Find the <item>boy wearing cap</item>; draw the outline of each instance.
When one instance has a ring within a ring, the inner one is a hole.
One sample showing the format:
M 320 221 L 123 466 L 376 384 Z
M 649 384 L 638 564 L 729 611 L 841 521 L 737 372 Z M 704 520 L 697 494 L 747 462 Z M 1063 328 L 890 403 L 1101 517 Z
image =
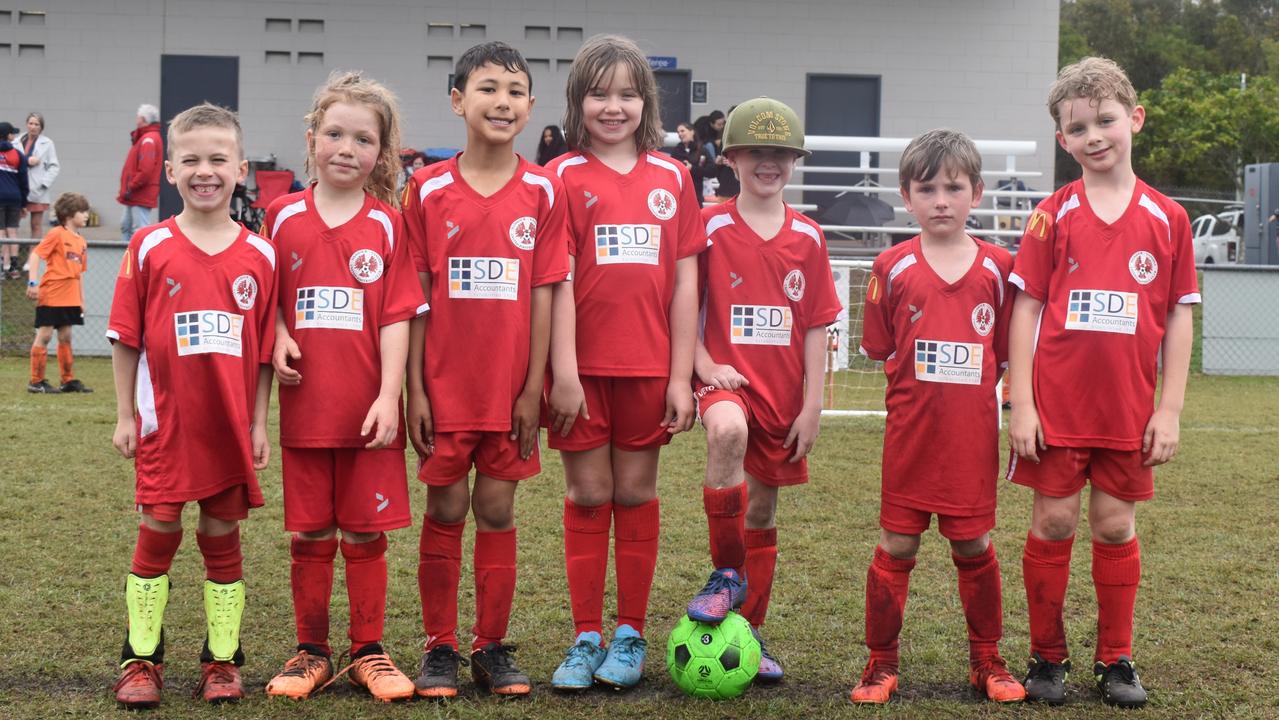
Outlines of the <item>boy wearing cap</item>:
M 29 190 L 27 157 L 11 143 L 17 131 L 9 122 L 0 122 L 0 227 L 4 240 L 16 239 L 19 223 Z M 5 271 L 10 279 L 19 277 L 17 243 L 6 242 L 0 245 L 0 271 Z
M 701 312 L 705 319 L 695 351 L 695 387 L 700 419 L 707 433 L 707 468 L 703 491 L 714 571 L 703 590 L 688 604 L 687 614 L 696 621 L 717 623 L 736 607 L 758 633 L 769 603 L 777 555 L 775 516 L 779 487 L 807 483 L 806 459 L 818 435 L 827 328 L 841 311 L 820 226 L 784 203 L 782 193 L 799 158 L 807 155 L 802 128 L 794 111 L 780 101 L 757 97 L 731 111 L 724 134 L 723 153 L 741 183 L 741 194 L 728 202 L 702 210 L 709 246 L 699 257 Z M 757 678 L 768 683 L 782 680 L 782 667 L 760 640 L 764 652 Z

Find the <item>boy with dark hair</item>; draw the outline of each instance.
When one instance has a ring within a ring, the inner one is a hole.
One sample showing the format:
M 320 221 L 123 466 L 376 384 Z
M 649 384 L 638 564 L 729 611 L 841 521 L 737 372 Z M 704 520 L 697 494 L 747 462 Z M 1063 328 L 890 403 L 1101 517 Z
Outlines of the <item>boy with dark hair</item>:
M 921 234 L 877 256 L 867 287 L 861 352 L 883 363 L 888 378 L 880 514 L 881 536 L 867 574 L 865 620 L 869 660 L 850 698 L 854 703 L 885 704 L 897 690 L 899 673 L 898 645 L 910 579 L 921 538 L 936 513 L 939 532 L 949 540 L 968 631 L 971 685 L 992 701 L 1004 703 L 1024 700 L 1025 690 L 1010 674 L 997 648 L 1003 632 L 1000 567 L 989 534 L 995 523 L 1000 418 L 994 389 L 1006 363 L 1006 324 L 1012 291 L 1007 281 L 1013 261 L 1008 251 L 967 235 L 965 220 L 982 196 L 981 159 L 973 142 L 962 133 L 945 129 L 929 131 L 912 140 L 901 156 L 899 178 L 904 207 L 918 220 Z
M 549 346 L 551 286 L 565 279 L 569 272 L 563 191 L 557 177 L 517 155 L 513 143 L 528 121 L 533 102 L 529 69 L 519 52 L 504 43 L 490 42 L 471 48 L 457 62 L 451 109 L 467 123 L 466 150 L 453 158 L 418 170 L 406 185 L 402 203 L 410 247 L 431 312 L 411 323 L 408 375 L 408 434 L 420 456 L 418 476 L 427 486 L 427 508 L 420 539 L 419 583 L 426 643 L 415 692 L 422 697 L 452 697 L 458 693 L 458 672 L 457 603 L 464 525 L 470 509 L 477 524 L 474 549 L 476 613 L 469 663 L 475 684 L 499 695 L 528 695 L 531 681 L 513 662 L 512 647 L 504 644 L 516 583 L 515 493 L 519 481 L 538 475 L 538 421 Z M 473 488 L 467 480 L 472 466 L 476 471 Z
M 27 297 L 37 302 L 35 322 L 36 334 L 31 350 L 31 374 L 28 393 L 93 392 L 73 375 L 72 326 L 84 324 L 83 295 L 80 277 L 87 268 L 87 243 L 78 232 L 87 222 L 90 205 L 85 197 L 76 193 L 63 193 L 55 202 L 54 211 L 59 226 L 53 228 L 33 251 L 29 261 Z M 56 327 L 58 338 L 57 356 L 60 373 L 60 388 L 52 387 L 45 378 L 47 347 Z M 41 278 L 39 272 L 40 259 L 45 261 L 46 271 Z
M 234 112 L 205 103 L 178 114 L 170 124 L 165 172 L 183 200 L 183 211 L 164 222 L 140 229 L 130 241 L 119 271 L 108 323 L 117 401 L 117 424 L 111 441 L 124 458 L 136 458 L 136 502 L 143 517 L 125 590 L 129 624 L 122 654 L 122 673 L 115 687 L 117 701 L 129 708 L 153 707 L 160 702 L 164 651 L 163 617 L 170 585 L 167 573 L 182 538 L 181 512 L 186 502 L 200 502 L 197 539 L 207 572 L 203 595 L 207 626 L 198 694 L 210 702 L 237 700 L 245 696 L 238 668 L 245 660 L 238 640 L 245 596 L 238 523 L 263 502 L 255 472 L 268 464 L 269 448 L 266 432 L 276 300 L 273 245 L 230 219 L 231 194 L 247 173 L 239 124 Z
M 1123 70 L 1109 59 L 1090 57 L 1062 69 L 1050 91 L 1048 102 L 1058 142 L 1082 167 L 1082 176 L 1041 202 L 1029 219 L 1011 279 L 1022 290 L 1015 302 L 1010 328 L 1011 454 L 1008 478 L 1035 490 L 1031 526 L 1022 556 L 1030 619 L 1031 659 L 1026 684 L 1028 698 L 1052 704 L 1064 703 L 1069 662 L 1063 620 L 1063 608 L 1083 487 L 1090 482 L 1089 522 L 1092 538 L 1092 573 L 1098 604 L 1098 632 L 1093 677 L 1106 704 L 1140 708 L 1148 699 L 1132 664 L 1133 609 L 1141 572 L 1140 550 L 1135 531 L 1135 503 L 1153 497 L 1153 466 L 1167 462 L 1176 452 L 1192 342 L 1191 305 L 1200 302 L 1189 222 L 1183 207 L 1139 180 L 1132 168 L 1132 137 L 1142 129 L 1146 114 Z M 1160 357 L 1162 361 L 1161 396 L 1152 414 Z

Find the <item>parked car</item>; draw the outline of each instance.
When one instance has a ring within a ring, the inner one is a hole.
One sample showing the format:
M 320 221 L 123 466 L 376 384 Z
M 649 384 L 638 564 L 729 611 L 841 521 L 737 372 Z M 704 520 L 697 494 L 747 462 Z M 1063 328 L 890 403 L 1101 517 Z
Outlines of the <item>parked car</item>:
M 1243 210 L 1239 208 L 1234 208 L 1215 215 L 1201 215 L 1192 222 L 1192 237 L 1196 264 L 1219 264 L 1236 262 L 1240 242 Z

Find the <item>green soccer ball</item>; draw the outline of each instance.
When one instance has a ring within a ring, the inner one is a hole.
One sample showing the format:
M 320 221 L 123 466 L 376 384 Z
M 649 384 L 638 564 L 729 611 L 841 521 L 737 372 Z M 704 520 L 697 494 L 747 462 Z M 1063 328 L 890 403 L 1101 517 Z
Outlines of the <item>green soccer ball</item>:
M 700 623 L 683 616 L 669 635 L 666 660 L 669 671 L 676 685 L 689 696 L 718 700 L 736 698 L 744 693 L 758 673 L 761 657 L 761 648 L 747 620 L 735 612 L 730 612 L 723 622 L 716 625 Z

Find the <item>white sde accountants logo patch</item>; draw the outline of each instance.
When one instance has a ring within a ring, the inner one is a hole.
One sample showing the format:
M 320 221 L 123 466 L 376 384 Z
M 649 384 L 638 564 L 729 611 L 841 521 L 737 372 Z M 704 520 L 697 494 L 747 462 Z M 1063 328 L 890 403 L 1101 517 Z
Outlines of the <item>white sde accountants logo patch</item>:
M 734 344 L 789 346 L 791 342 L 791 333 L 793 322 L 791 307 L 756 305 L 730 305 L 730 341 Z
M 218 310 L 194 310 L 174 314 L 175 332 L 179 356 L 215 353 L 241 357 L 243 316 Z
M 915 344 L 915 374 L 918 381 L 973 385 L 981 384 L 983 361 L 983 348 L 982 344 L 916 339 Z
M 1065 329 L 1135 335 L 1138 319 L 1138 293 L 1090 289 L 1070 291 L 1065 325 Z
M 661 248 L 661 226 L 644 224 L 595 225 L 596 265 L 623 264 L 636 264 L 659 265 Z
M 519 296 L 519 284 L 520 262 L 517 258 L 488 257 L 449 257 L 449 297 L 463 299 L 492 299 L 516 301 Z
M 333 286 L 298 287 L 295 305 L 295 327 L 299 329 L 316 328 L 363 331 L 363 289 Z

